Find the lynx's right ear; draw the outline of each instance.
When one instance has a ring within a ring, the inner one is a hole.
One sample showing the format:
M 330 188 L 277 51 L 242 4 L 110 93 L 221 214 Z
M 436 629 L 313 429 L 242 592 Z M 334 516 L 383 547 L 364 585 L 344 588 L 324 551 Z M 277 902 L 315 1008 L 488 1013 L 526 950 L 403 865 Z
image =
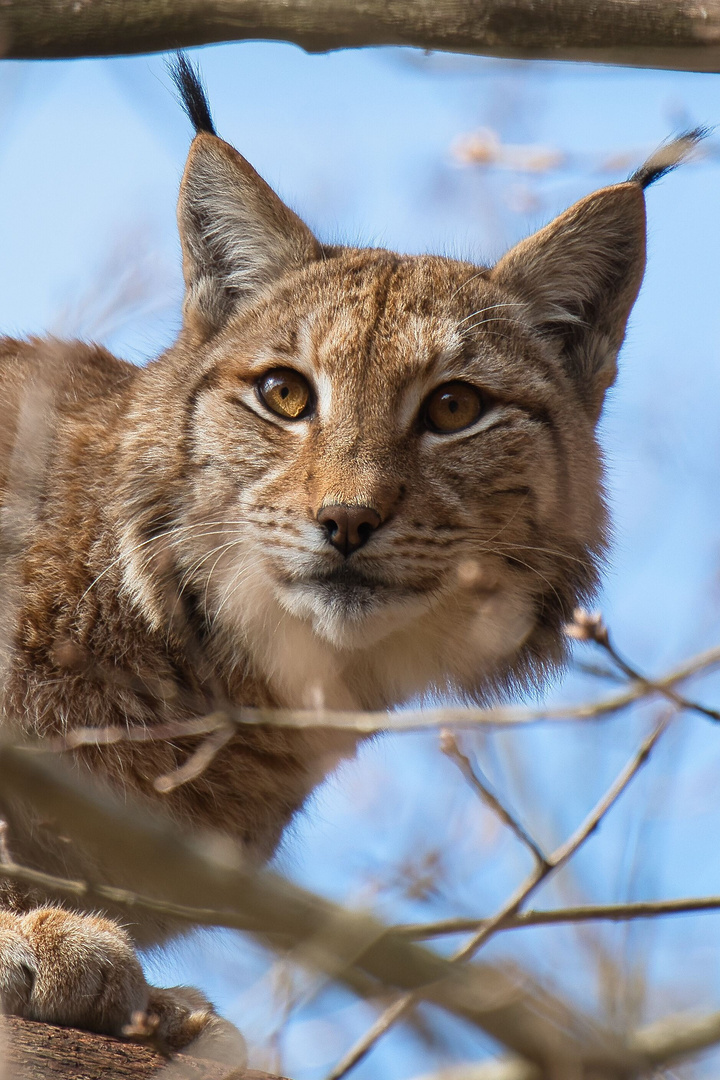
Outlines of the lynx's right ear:
M 320 246 L 307 226 L 286 206 L 246 160 L 215 133 L 207 100 L 197 75 L 181 53 L 171 71 L 186 110 L 198 133 L 191 146 L 180 189 L 178 217 L 186 292 L 183 310 L 185 322 L 195 336 L 204 339 L 218 330 L 234 312 L 255 299 L 268 286 L 288 272 L 320 257 Z
M 626 324 L 642 280 L 645 263 L 645 220 L 644 189 L 685 160 L 707 132 L 699 127 L 660 148 L 626 183 L 606 187 L 584 198 L 537 233 L 513 247 L 492 270 L 490 278 L 510 290 L 525 307 L 527 320 L 555 347 L 568 373 L 574 380 L 594 421 L 599 417 L 605 392 L 615 379 L 617 355 L 625 334 Z
M 640 287 L 645 265 L 645 208 L 641 184 L 630 182 L 593 192 L 540 231 L 512 248 L 493 269 L 491 276 L 525 304 L 527 321 L 552 344 L 595 420 L 599 416 L 605 391 L 615 379 L 616 357 L 623 340 L 627 319 Z

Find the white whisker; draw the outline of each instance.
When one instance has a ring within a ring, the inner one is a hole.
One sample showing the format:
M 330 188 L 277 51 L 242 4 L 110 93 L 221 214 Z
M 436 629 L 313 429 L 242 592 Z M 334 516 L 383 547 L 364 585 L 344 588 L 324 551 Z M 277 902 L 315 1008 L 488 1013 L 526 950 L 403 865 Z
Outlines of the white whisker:
M 476 328 L 493 322 L 502 321 L 513 323 L 516 321 L 505 316 L 491 316 L 490 318 L 481 320 L 468 326 L 463 328 L 462 333 L 464 335 Z
M 488 268 L 483 268 L 479 270 L 464 282 L 451 294 L 450 300 L 454 299 L 457 294 L 478 278 L 488 273 Z
M 504 302 L 502 303 L 496 303 L 477 310 L 460 320 L 457 325 L 460 326 L 465 322 L 479 315 L 483 315 L 492 310 L 501 308 L 524 306 L 518 302 Z
M 127 552 L 123 551 L 105 567 L 103 571 L 95 577 L 77 602 L 81 604 L 87 595 L 102 578 L 116 566 L 135 553 L 145 547 L 154 543 L 159 543 L 169 538 L 171 543 L 175 543 L 174 536 L 198 528 L 206 528 L 210 526 L 223 526 L 242 525 L 246 522 L 236 521 L 225 522 L 220 521 L 216 522 L 199 522 L 195 524 L 183 526 L 175 526 L 166 532 L 162 533 L 136 544 Z M 150 558 L 157 557 L 161 552 L 153 552 Z

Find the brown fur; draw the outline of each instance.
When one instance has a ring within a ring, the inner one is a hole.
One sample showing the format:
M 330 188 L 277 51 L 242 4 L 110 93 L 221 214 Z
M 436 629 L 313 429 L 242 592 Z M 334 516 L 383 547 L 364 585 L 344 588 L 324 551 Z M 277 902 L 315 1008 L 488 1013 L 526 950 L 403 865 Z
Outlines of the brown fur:
M 594 428 L 644 267 L 644 206 L 641 186 L 633 182 L 596 192 L 488 269 L 437 257 L 406 257 L 386 251 L 323 247 L 230 146 L 204 132 L 193 143 L 181 189 L 179 215 L 187 289 L 184 328 L 171 350 L 141 370 L 95 346 L 46 340 L 0 342 L 2 549 L 6 605 L 4 723 L 36 737 L 84 725 L 145 725 L 198 714 L 219 699 L 237 704 L 382 708 L 437 692 L 482 701 L 506 688 L 536 686 L 566 656 L 562 627 L 576 605 L 593 594 L 606 537 L 600 458 Z M 7 1008 L 32 1017 L 120 1032 L 134 1009 L 152 1008 L 172 1046 L 192 1038 L 212 1015 L 189 991 L 163 992 L 146 987 L 126 932 L 97 917 L 48 908 L 45 897 L 7 885 L 0 932 L 0 986 Z M 247 727 L 198 779 L 160 797 L 152 781 L 181 764 L 196 742 L 120 745 L 77 753 L 78 763 L 171 814 L 184 828 L 220 828 L 262 860 L 273 853 L 288 822 L 353 740 L 323 731 Z M 34 819 L 31 808 L 4 807 L 13 857 L 48 871 L 124 883 L 111 854 L 90 860 Z M 436 386 L 458 378 L 479 388 L 488 406 L 478 424 L 449 436 L 422 428 L 423 402 Z M 305 374 L 317 397 L 314 415 L 291 423 L 271 414 L 255 393 L 258 376 L 279 365 Z M 316 517 L 321 508 L 337 503 L 374 507 L 383 522 L 365 545 L 346 559 L 329 543 Z M 128 928 L 134 942 L 146 944 L 166 937 L 169 928 L 140 920 Z

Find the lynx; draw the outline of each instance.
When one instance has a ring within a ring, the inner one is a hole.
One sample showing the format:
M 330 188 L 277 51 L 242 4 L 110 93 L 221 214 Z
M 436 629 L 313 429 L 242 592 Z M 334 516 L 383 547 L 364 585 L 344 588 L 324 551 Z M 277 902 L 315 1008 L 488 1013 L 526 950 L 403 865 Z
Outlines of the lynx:
M 36 740 L 84 726 L 135 726 L 193 717 L 219 699 L 237 705 L 380 710 L 414 698 L 443 695 L 481 703 L 510 690 L 538 687 L 565 659 L 564 623 L 596 590 L 608 533 L 595 428 L 645 268 L 644 187 L 679 161 L 701 135 L 695 131 L 664 148 L 627 182 L 595 191 L 488 268 L 446 258 L 326 245 L 288 208 L 237 151 L 217 136 L 199 77 L 181 56 L 174 75 L 195 132 L 181 184 L 178 213 L 186 288 L 180 337 L 164 355 L 139 368 L 83 342 L 0 340 L 3 421 L 0 436 L 5 731 Z M 0 989 L 5 1009 L 22 1016 L 121 1035 L 137 1012 L 153 1015 L 166 1046 L 178 1049 L 218 1022 L 210 1005 L 194 990 L 149 987 L 134 950 L 167 939 L 175 928 L 140 918 L 120 929 L 127 912 L 73 910 L 6 881 L 0 893 Z M 189 829 L 221 829 L 260 862 L 273 854 L 286 826 L 329 770 L 357 744 L 347 733 L 240 725 L 228 748 L 191 781 L 159 795 L 154 781 L 179 766 L 198 744 L 191 739 L 80 749 L 75 763 Z M 25 807 L 3 806 L 8 849 L 17 861 L 48 872 L 123 884 L 122 868 L 68 846 Z

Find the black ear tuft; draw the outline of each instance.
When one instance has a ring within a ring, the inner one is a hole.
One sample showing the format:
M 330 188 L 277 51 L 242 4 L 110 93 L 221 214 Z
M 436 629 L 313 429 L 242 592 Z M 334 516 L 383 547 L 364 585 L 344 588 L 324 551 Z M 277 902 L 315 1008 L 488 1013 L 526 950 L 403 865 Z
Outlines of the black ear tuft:
M 699 143 L 709 135 L 711 129 L 706 127 L 698 127 L 681 134 L 675 139 L 663 145 L 629 178 L 630 182 L 636 182 L 644 189 L 684 162 Z
M 190 62 L 184 52 L 178 52 L 173 60 L 169 60 L 167 65 L 170 74 L 179 92 L 181 103 L 195 129 L 196 134 L 203 132 L 217 135 L 213 122 L 206 93 L 199 74 Z

